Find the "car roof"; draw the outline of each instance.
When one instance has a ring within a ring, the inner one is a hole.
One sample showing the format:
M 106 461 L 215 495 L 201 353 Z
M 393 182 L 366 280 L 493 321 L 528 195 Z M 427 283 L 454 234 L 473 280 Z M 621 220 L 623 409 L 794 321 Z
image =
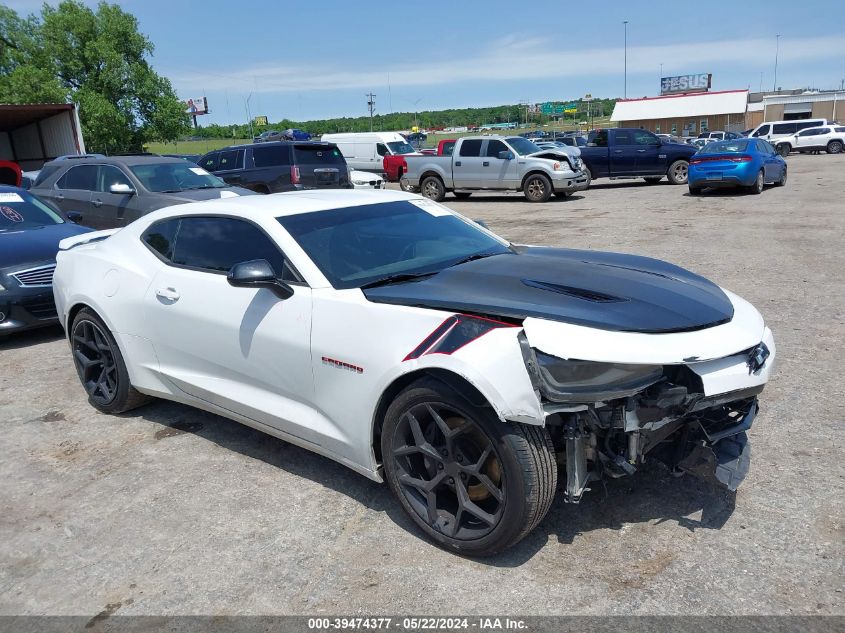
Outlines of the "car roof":
M 81 158 L 77 160 L 62 160 L 58 162 L 62 165 L 70 167 L 78 165 L 91 164 L 111 164 L 120 163 L 128 166 L 148 164 L 177 163 L 184 163 L 185 161 L 181 159 L 157 155 L 142 155 L 113 156 L 98 158 Z M 49 164 L 55 162 L 51 160 Z
M 145 219 L 155 221 L 169 217 L 207 213 L 231 215 L 251 219 L 278 217 L 338 209 L 356 206 L 412 200 L 417 200 L 429 205 L 437 204 L 417 194 L 391 190 L 365 190 L 325 189 L 284 192 L 272 194 L 229 197 L 171 206 L 145 215 Z
M 283 140 L 279 141 L 272 141 L 258 144 L 254 143 L 249 143 L 234 145 L 209 150 L 204 154 L 209 154 L 213 152 L 217 152 L 234 149 L 247 148 L 253 148 L 257 145 L 261 147 L 271 147 L 275 145 L 330 145 L 335 145 L 331 141 L 309 140 Z

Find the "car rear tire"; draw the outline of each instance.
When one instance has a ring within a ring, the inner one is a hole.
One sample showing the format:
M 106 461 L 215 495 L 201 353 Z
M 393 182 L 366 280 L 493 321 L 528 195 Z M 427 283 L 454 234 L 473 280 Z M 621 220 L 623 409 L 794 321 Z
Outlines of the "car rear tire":
M 523 188 L 524 195 L 527 200 L 531 202 L 547 202 L 553 193 L 553 189 L 550 181 L 545 175 L 539 174 L 533 174 L 526 178 Z
M 119 348 L 109 329 L 95 312 L 87 308 L 82 308 L 74 319 L 71 328 L 70 342 L 75 366 L 80 380 L 88 396 L 89 403 L 99 411 L 111 414 L 121 413 L 145 404 L 150 398 L 132 387 L 127 369 Z
M 688 173 L 689 163 L 685 160 L 675 160 L 669 167 L 667 174 L 667 176 L 670 182 L 675 185 L 680 185 L 687 184 L 688 180 Z
M 449 387 L 437 380 L 426 378 L 411 385 L 396 398 L 386 412 L 381 439 L 385 475 L 391 489 L 410 518 L 439 546 L 470 557 L 493 555 L 515 544 L 535 528 L 549 510 L 557 487 L 557 470 L 553 446 L 546 428 L 501 422 L 490 407 L 473 405 Z
M 843 145 L 842 141 L 837 140 L 833 140 L 828 143 L 826 147 L 826 152 L 829 154 L 840 154 L 843 150 Z
M 776 150 L 779 155 L 785 158 L 789 155 L 792 149 L 790 143 L 781 143 L 776 146 Z
M 762 193 L 765 185 L 764 171 L 761 169 L 758 173 L 756 178 L 754 184 L 749 187 L 749 192 L 753 194 L 758 195 Z
M 689 185 L 689 194 L 693 196 L 695 196 L 700 195 L 702 191 L 701 187 Z
M 472 194 L 472 192 L 454 192 L 454 196 L 458 199 L 468 199 Z
M 662 179 L 663 177 L 661 176 L 659 177 L 645 177 L 644 180 L 647 184 L 652 185 L 659 183 Z
M 437 202 L 441 202 L 445 197 L 445 188 L 443 183 L 438 176 L 428 176 L 422 181 L 420 189 L 423 196 Z

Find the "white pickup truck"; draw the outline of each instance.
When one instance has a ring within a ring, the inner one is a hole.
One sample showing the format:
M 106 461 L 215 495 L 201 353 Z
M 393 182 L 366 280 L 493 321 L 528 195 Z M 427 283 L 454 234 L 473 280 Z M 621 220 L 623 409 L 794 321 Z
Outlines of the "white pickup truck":
M 403 189 L 419 190 L 424 196 L 440 202 L 448 191 L 454 191 L 456 198 L 467 198 L 475 191 L 509 190 L 522 191 L 530 202 L 545 202 L 553 195 L 563 197 L 575 191 L 586 189 L 589 185 L 589 177 L 585 172 L 576 148 L 564 148 L 544 151 L 525 138 L 487 135 L 466 137 L 458 140 L 451 156 L 406 156 L 407 169 L 400 180 Z

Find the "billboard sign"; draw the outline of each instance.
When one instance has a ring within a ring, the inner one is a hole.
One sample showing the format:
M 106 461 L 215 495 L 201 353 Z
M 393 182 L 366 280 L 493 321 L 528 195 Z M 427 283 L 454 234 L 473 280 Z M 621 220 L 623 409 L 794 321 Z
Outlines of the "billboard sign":
M 254 124 L 258 126 L 267 126 L 268 124 L 268 117 L 265 115 L 254 116 Z
M 186 99 L 186 114 L 194 116 L 208 114 L 207 100 L 204 96 L 202 97 Z
M 711 86 L 712 74 L 708 73 L 702 73 L 700 74 L 694 74 L 661 78 L 661 95 L 698 92 L 707 92 Z

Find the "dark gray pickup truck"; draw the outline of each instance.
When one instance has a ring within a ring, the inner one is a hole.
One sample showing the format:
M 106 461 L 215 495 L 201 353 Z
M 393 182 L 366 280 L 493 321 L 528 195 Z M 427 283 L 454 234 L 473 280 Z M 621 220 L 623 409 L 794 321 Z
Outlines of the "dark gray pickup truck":
M 586 147 L 581 147 L 581 159 L 592 180 L 600 178 L 622 179 L 643 177 L 648 183 L 658 183 L 665 175 L 672 184 L 680 185 L 687 184 L 689 159 L 698 149 L 688 144 L 668 142 L 648 131 L 634 128 L 616 128 L 592 131 L 589 135 Z

